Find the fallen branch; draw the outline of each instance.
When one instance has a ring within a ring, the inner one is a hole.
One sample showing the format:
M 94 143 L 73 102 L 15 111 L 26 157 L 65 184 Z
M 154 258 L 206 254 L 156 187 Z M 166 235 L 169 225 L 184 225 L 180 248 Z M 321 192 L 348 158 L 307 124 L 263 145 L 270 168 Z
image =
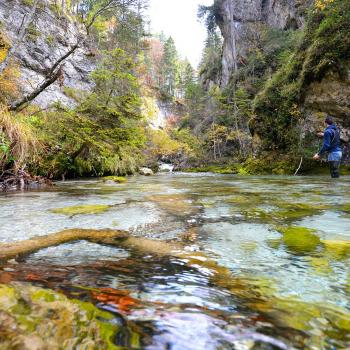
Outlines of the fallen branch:
M 38 250 L 78 240 L 86 240 L 96 242 L 102 242 L 107 239 L 111 242 L 112 239 L 119 239 L 128 237 L 128 233 L 123 231 L 102 230 L 100 231 L 76 229 L 72 229 L 49 235 L 31 238 L 31 239 L 18 242 L 0 244 L 0 260 L 6 260 L 38 251 Z
M 179 251 L 183 249 L 183 246 L 179 244 L 153 240 L 135 237 L 131 237 L 128 232 L 117 230 L 99 230 L 77 229 L 70 229 L 53 234 L 34 237 L 30 239 L 18 242 L 4 243 L 0 243 L 0 260 L 7 260 L 32 253 L 42 249 L 75 241 L 84 240 L 96 243 L 122 247 L 151 254 L 164 255 L 175 255 L 175 251 Z
M 0 175 L 0 191 L 7 191 L 12 189 L 16 190 L 20 189 L 21 190 L 37 185 L 41 186 L 42 185 L 46 185 L 51 186 L 52 182 L 46 178 L 39 176 L 32 176 L 23 170 L 17 170 L 19 171 L 11 170 L 5 170 Z
M 302 165 L 303 161 L 303 157 L 302 156 L 300 162 L 299 166 L 294 174 L 295 177 L 298 173 Z

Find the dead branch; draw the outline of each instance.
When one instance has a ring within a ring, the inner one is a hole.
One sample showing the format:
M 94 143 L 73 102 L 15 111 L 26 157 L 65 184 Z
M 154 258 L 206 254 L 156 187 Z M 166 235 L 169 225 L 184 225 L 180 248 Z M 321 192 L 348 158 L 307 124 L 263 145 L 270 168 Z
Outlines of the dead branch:
M 15 111 L 19 109 L 23 105 L 33 100 L 42 92 L 48 87 L 54 83 L 63 73 L 62 71 L 63 67 L 63 63 L 68 57 L 74 53 L 79 46 L 79 43 L 77 43 L 65 54 L 58 59 L 49 70 L 43 82 L 37 86 L 37 88 L 30 93 L 18 100 L 9 105 L 8 109 L 11 111 Z

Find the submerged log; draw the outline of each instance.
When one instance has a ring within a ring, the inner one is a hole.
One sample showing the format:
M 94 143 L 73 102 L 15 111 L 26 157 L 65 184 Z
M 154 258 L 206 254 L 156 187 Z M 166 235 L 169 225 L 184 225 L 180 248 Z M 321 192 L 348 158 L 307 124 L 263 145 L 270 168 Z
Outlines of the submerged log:
M 126 231 L 112 230 L 94 230 L 72 229 L 44 236 L 37 236 L 27 240 L 0 244 L 0 260 L 8 260 L 19 256 L 28 254 L 45 248 L 75 241 L 84 240 L 99 243 L 105 243 L 111 244 L 115 239 L 126 239 L 129 235 Z

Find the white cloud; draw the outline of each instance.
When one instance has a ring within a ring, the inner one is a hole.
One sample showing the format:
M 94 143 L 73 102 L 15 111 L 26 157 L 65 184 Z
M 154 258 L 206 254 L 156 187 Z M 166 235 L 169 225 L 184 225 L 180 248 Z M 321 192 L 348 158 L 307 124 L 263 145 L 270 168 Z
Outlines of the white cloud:
M 203 47 L 203 43 L 206 37 L 206 30 L 204 25 L 198 21 L 197 16 L 198 7 L 200 4 L 207 5 L 211 5 L 214 0 L 150 0 L 149 16 L 151 21 L 151 29 L 153 33 L 158 33 L 162 31 L 168 36 L 172 36 L 174 38 L 178 50 L 181 55 L 189 59 L 193 66 L 197 66 L 199 62 Z

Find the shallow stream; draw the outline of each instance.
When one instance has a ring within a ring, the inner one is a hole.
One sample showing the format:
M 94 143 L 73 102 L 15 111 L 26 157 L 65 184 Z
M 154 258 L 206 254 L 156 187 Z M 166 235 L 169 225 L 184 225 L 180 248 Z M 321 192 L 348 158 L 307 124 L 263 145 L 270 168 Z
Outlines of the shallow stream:
M 0 283 L 26 282 L 63 293 L 68 297 L 90 302 L 113 315 L 114 321 L 121 325 L 121 330 L 113 339 L 113 343 L 124 349 L 176 350 L 255 349 L 350 349 L 350 179 L 345 177 L 336 182 L 324 177 L 241 177 L 226 175 L 174 173 L 147 177 L 133 177 L 123 184 L 93 180 L 58 183 L 50 190 L 9 193 L 0 195 L 0 242 L 10 242 L 53 233 L 72 228 L 127 230 L 134 236 L 156 240 L 181 242 L 188 256 L 200 253 L 206 264 L 190 264 L 188 258 L 155 253 L 145 247 L 145 252 L 81 241 L 44 249 L 0 266 Z M 103 205 L 96 214 L 63 213 L 57 208 Z

